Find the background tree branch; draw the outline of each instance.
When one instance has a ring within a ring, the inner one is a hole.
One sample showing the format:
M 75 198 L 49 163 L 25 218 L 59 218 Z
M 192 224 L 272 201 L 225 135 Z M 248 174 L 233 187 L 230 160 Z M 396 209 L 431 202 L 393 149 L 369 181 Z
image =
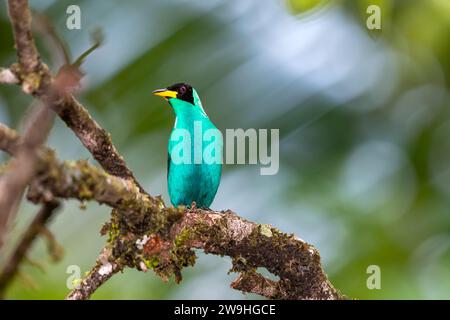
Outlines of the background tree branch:
M 19 267 L 36 238 L 42 231 L 53 215 L 54 212 L 60 204 L 56 201 L 44 203 L 41 208 L 27 228 L 16 247 L 14 248 L 13 252 L 6 262 L 4 267 L 0 273 L 0 298 L 3 298 L 5 291 L 18 271 Z
M 27 128 L 24 136 L 16 147 L 16 156 L 9 164 L 7 172 L 0 177 L 0 251 L 4 243 L 9 223 L 14 217 L 19 202 L 22 196 L 23 192 L 35 173 L 37 159 L 36 150 L 45 140 L 52 124 L 53 114 L 46 106 L 40 106 L 33 109 L 31 114 L 27 122 Z

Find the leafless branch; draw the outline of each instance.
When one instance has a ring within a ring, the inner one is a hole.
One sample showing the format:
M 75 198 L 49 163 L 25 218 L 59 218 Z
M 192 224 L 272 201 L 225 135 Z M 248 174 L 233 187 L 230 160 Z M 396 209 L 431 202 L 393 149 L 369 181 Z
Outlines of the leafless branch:
M 108 280 L 116 273 L 122 270 L 121 266 L 115 262 L 111 252 L 109 249 L 104 249 L 98 258 L 96 264 L 87 275 L 81 281 L 68 295 L 66 298 L 68 300 L 84 300 L 89 299 L 92 294 L 103 284 Z
M 58 201 L 44 203 L 41 208 L 32 221 L 22 236 L 20 241 L 14 249 L 12 255 L 7 260 L 3 269 L 0 273 L 0 298 L 2 298 L 7 287 L 10 284 L 18 270 L 21 263 L 30 249 L 35 239 L 40 233 L 45 225 L 51 218 L 55 210 L 59 206 Z

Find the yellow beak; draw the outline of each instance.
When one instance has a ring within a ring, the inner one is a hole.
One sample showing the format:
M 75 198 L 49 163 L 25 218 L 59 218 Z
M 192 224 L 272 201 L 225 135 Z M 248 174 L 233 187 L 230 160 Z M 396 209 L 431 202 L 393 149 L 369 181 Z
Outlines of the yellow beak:
M 176 91 L 172 91 L 164 88 L 165 89 L 158 89 L 154 91 L 153 92 L 154 95 L 163 97 L 167 99 L 171 98 L 175 98 L 177 97 L 177 93 Z

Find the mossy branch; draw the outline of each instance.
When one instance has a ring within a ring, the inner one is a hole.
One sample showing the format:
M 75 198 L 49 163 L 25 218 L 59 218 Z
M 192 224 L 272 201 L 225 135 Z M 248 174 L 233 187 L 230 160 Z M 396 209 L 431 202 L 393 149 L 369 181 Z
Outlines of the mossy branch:
M 121 270 L 126 267 L 136 268 L 142 271 L 152 269 L 165 280 L 173 276 L 177 282 L 181 281 L 181 272 L 184 267 L 195 265 L 195 253 L 191 249 L 200 249 L 207 253 L 231 257 L 233 262 L 231 271 L 241 274 L 233 283 L 232 287 L 238 290 L 260 294 L 269 298 L 284 299 L 336 299 L 344 297 L 329 282 L 321 266 L 319 253 L 314 247 L 292 235 L 285 234 L 270 225 L 263 225 L 248 221 L 230 211 L 218 212 L 194 208 L 189 210 L 185 208 L 166 208 L 158 198 L 143 194 L 132 181 L 113 176 L 85 161 L 59 161 L 52 152 L 43 148 L 40 153 L 40 168 L 30 185 L 28 199 L 36 203 L 48 201 L 54 198 L 65 199 L 72 198 L 84 201 L 91 200 L 107 205 L 114 209 L 112 219 L 103 229 L 103 234 L 108 234 L 109 238 L 104 252 L 109 252 L 107 262 L 114 264 L 113 270 Z M 83 285 L 95 290 L 99 281 L 109 278 L 96 272 L 105 264 L 103 257 L 89 275 L 69 298 L 87 298 L 94 292 L 86 289 Z M 7 150 L 14 150 L 14 142 L 8 139 L 17 140 L 17 133 L 3 126 L 0 130 L 0 147 L 7 146 Z M 268 280 L 255 272 L 261 266 L 270 272 L 279 277 L 279 281 Z

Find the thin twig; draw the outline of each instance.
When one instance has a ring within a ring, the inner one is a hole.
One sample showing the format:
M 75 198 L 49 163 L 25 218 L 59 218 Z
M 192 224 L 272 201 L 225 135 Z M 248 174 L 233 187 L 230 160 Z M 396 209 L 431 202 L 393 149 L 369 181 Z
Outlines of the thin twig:
M 59 35 L 53 26 L 50 20 L 44 15 L 36 11 L 32 11 L 33 25 L 39 33 L 43 36 L 46 41 L 50 51 L 53 56 L 53 63 L 57 65 L 66 65 L 70 64 L 71 60 L 71 56 L 67 45 L 63 39 Z
M 59 204 L 56 201 L 43 204 L 41 208 L 36 215 L 22 236 L 19 242 L 13 251 L 12 255 L 7 260 L 0 274 L 0 299 L 4 296 L 5 291 L 18 271 L 19 266 L 30 250 L 34 241 L 40 233 L 42 229 L 50 220 Z
M 103 44 L 104 38 L 101 29 L 98 29 L 93 32 L 92 37 L 93 42 L 92 46 L 83 52 L 71 65 L 75 67 L 80 67 L 83 63 L 86 58 L 93 52 Z
M 60 261 L 63 256 L 64 252 L 64 248 L 58 243 L 55 236 L 46 225 L 42 225 L 41 232 L 41 234 L 42 238 L 46 240 L 48 254 L 50 255 L 52 262 L 56 262 Z

